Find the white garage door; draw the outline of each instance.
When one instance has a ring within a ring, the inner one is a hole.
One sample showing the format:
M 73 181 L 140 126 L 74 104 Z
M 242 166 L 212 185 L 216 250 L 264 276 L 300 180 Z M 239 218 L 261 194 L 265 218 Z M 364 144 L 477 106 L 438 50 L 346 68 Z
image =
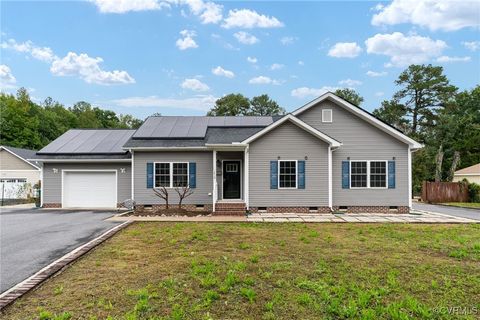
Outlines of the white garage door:
M 63 208 L 115 208 L 117 200 L 116 179 L 116 172 L 94 171 L 81 171 L 77 172 L 73 171 L 65 171 L 63 174 Z

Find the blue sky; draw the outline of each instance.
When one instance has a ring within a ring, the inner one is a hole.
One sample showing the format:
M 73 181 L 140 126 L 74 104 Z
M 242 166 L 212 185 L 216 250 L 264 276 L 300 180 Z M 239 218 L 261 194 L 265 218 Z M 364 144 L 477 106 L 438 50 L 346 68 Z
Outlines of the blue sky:
M 364 1 L 256 2 L 214 2 L 198 0 L 116 0 L 96 0 L 92 1 L 1 1 L 1 41 L 0 84 L 3 92 L 15 92 L 18 87 L 27 87 L 35 101 L 42 101 L 49 96 L 69 106 L 81 100 L 122 113 L 127 113 L 143 118 L 155 112 L 167 115 L 203 115 L 216 99 L 231 92 L 238 92 L 250 97 L 266 92 L 290 112 L 327 90 L 343 87 L 352 87 L 365 97 L 364 108 L 371 110 L 379 106 L 383 99 L 389 99 L 396 88 L 393 83 L 403 69 L 411 63 L 431 63 L 443 66 L 448 77 L 461 89 L 469 89 L 480 83 L 480 1 L 451 2 L 431 0 L 380 2 Z

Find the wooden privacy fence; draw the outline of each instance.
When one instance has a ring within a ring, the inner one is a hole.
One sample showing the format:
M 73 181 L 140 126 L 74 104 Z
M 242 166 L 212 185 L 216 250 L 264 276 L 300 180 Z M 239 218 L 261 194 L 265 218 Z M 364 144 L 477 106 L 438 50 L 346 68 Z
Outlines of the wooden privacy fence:
M 468 189 L 467 183 L 461 182 L 432 182 L 424 181 L 422 188 L 422 201 L 432 203 L 455 202 L 468 202 L 469 198 Z

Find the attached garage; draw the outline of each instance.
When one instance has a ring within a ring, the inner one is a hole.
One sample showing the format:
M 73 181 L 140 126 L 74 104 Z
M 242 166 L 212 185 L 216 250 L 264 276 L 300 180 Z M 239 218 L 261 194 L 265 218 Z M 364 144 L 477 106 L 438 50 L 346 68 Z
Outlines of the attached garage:
M 73 171 L 63 170 L 62 175 L 62 208 L 117 208 L 117 170 L 79 171 Z

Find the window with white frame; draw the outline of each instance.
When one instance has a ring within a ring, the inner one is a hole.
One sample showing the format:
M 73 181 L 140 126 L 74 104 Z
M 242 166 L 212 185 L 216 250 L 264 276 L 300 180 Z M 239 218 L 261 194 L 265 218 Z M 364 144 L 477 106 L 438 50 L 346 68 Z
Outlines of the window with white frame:
M 333 120 L 333 115 L 332 109 L 323 109 L 322 112 L 322 122 L 327 123 L 331 123 Z
M 350 188 L 387 188 L 387 161 L 350 161 Z
M 279 188 L 297 188 L 297 161 L 285 160 L 278 160 L 278 170 Z
M 155 180 L 154 187 L 165 187 L 169 188 L 176 187 L 184 187 L 188 186 L 188 163 L 180 162 L 164 162 L 160 163 L 155 163 Z
M 370 161 L 370 187 L 373 188 L 385 188 L 386 186 L 387 176 L 387 168 L 386 161 Z
M 351 172 L 350 176 L 351 182 L 351 188 L 366 188 L 367 186 L 367 161 L 352 161 L 351 164 Z

